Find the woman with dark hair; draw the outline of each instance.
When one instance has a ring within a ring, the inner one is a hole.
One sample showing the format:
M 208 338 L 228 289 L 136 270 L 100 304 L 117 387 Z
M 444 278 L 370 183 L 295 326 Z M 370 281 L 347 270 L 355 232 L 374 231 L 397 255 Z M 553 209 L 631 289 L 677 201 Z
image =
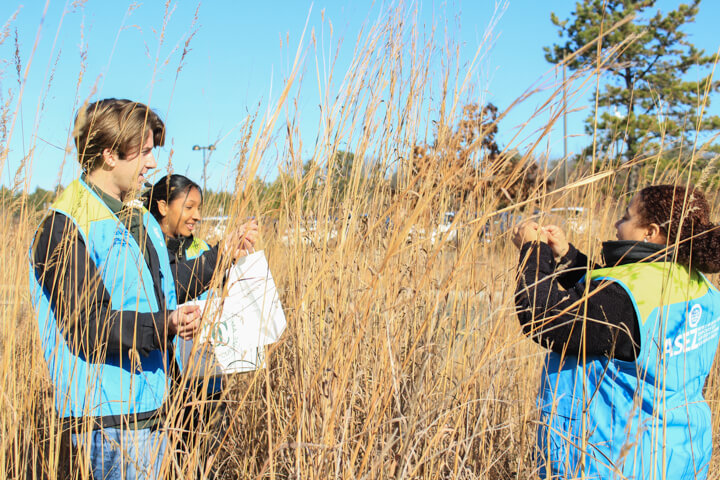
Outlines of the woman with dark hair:
M 720 228 L 709 221 L 709 204 L 700 190 L 671 185 L 647 186 L 632 199 L 623 216 L 615 225 L 618 241 L 603 242 L 605 269 L 589 264 L 587 257 L 566 241 L 563 231 L 555 226 L 540 227 L 536 222 L 526 222 L 516 227 L 512 239 L 521 252 L 516 303 L 518 317 L 526 335 L 550 350 L 545 362 L 538 401 L 542 415 L 538 436 L 540 470 L 542 478 L 636 479 L 683 478 L 706 479 L 712 450 L 710 409 L 704 399 L 703 388 L 713 362 L 720 334 L 720 293 L 702 273 L 720 272 Z
M 172 271 L 176 279 L 178 302 L 183 303 L 196 298 L 205 298 L 212 279 L 219 264 L 219 246 L 211 247 L 203 240 L 194 235 L 196 227 L 201 220 L 201 209 L 203 202 L 202 191 L 198 184 L 183 175 L 172 174 L 162 178 L 142 195 L 145 206 L 157 220 L 165 236 Z M 204 406 L 186 408 L 184 412 L 183 439 L 188 447 L 193 447 L 199 439 L 194 434 L 200 425 L 211 425 L 220 420 L 224 404 L 221 400 L 223 385 L 222 378 L 215 375 L 214 368 L 212 372 L 187 372 L 185 381 L 191 404 Z M 244 255 L 254 246 L 259 231 L 256 220 L 251 220 L 229 235 L 227 243 L 235 247 L 228 249 L 234 259 Z M 177 338 L 176 345 L 179 363 L 185 368 L 183 358 L 192 351 L 192 342 Z M 213 442 L 223 435 L 222 428 L 211 427 L 214 431 Z M 216 444 L 205 451 L 216 450 Z
M 145 206 L 157 220 L 165 236 L 170 258 L 179 287 L 178 302 L 182 303 L 205 295 L 218 264 L 219 246 L 211 247 L 203 240 L 194 236 L 195 229 L 201 220 L 201 209 L 203 202 L 202 190 L 197 183 L 182 175 L 173 174 L 165 176 L 143 194 L 142 199 Z M 224 238 L 225 250 L 234 260 L 245 255 L 253 248 L 258 236 L 258 224 L 254 219 L 245 223 Z
M 146 207 L 160 223 L 164 233 L 169 238 L 181 240 L 193 239 L 193 234 L 196 224 L 201 220 L 200 211 L 203 202 L 202 191 L 198 184 L 185 176 L 173 174 L 164 176 L 149 190 L 144 193 L 143 200 Z
M 183 290 L 178 292 L 178 302 L 184 303 L 203 294 L 208 288 L 218 262 L 218 247 L 212 248 L 204 241 L 194 236 L 195 228 L 201 220 L 200 213 L 203 199 L 200 187 L 187 177 L 180 175 L 167 175 L 162 178 L 150 189 L 143 194 L 144 205 L 158 221 L 165 236 L 172 266 Z

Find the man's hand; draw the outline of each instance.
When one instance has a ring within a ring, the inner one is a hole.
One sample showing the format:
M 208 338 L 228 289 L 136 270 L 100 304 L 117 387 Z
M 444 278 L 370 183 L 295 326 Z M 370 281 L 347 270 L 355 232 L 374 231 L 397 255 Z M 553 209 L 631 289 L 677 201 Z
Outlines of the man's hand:
M 200 307 L 196 305 L 181 306 L 170 314 L 168 328 L 169 332 L 176 335 L 185 340 L 191 340 L 200 330 L 201 314 Z

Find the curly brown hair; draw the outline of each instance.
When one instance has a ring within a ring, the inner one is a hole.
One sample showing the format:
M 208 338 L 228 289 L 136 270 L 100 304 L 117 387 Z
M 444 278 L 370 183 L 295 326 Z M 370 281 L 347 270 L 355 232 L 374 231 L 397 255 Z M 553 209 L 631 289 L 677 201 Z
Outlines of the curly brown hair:
M 678 262 L 705 273 L 715 273 L 720 271 L 720 227 L 710 222 L 710 208 L 703 192 L 696 188 L 673 185 L 655 185 L 646 187 L 639 192 L 639 213 L 646 224 L 655 223 L 660 226 L 661 231 L 667 239 L 668 245 L 676 245 Z

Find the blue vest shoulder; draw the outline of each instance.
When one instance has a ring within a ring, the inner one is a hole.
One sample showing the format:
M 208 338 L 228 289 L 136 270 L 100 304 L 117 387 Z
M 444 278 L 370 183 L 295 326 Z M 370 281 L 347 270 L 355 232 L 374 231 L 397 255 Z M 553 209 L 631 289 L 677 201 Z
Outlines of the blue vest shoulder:
M 87 358 L 74 354 L 66 340 L 69 331 L 66 326 L 73 312 L 57 312 L 51 302 L 48 292 L 43 289 L 35 275 L 31 256 L 30 261 L 30 282 L 33 304 L 37 312 L 38 324 L 44 353 L 55 389 L 55 403 L 60 417 L 113 417 L 152 412 L 158 409 L 164 401 L 168 387 L 167 367 L 171 357 L 157 349 L 145 357 L 138 355 L 103 355 L 98 358 Z M 154 312 L 160 311 L 151 273 L 138 244 L 124 226 L 95 193 L 81 180 L 76 180 L 63 192 L 51 208 L 72 220 L 82 237 L 89 255 L 100 273 L 103 283 L 111 295 L 111 309 L 121 311 Z M 144 221 L 148 237 L 158 254 L 164 301 L 163 310 L 173 310 L 176 306 L 176 294 L 166 249 L 160 228 L 152 216 L 144 212 Z

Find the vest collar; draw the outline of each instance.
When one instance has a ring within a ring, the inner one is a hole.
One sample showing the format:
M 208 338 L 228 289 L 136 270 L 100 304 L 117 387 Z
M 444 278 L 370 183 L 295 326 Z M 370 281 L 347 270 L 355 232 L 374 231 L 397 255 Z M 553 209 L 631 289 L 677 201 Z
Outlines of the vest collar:
M 106 205 L 110 209 L 112 213 L 119 217 L 122 210 L 124 206 L 122 202 L 106 193 L 96 185 L 88 179 L 86 174 L 83 173 L 80 178 Z
M 667 249 L 666 245 L 646 242 L 630 241 L 625 240 L 623 241 L 611 241 L 603 242 L 602 252 L 605 263 L 608 267 L 633 263 L 644 262 L 661 262 L 672 261 L 672 249 Z
M 176 237 L 172 237 L 166 236 L 165 238 L 167 246 L 169 253 L 174 254 L 177 258 L 182 260 L 185 259 L 185 253 L 187 249 L 191 246 L 194 240 L 194 235 L 186 236 L 188 237 L 179 235 Z

